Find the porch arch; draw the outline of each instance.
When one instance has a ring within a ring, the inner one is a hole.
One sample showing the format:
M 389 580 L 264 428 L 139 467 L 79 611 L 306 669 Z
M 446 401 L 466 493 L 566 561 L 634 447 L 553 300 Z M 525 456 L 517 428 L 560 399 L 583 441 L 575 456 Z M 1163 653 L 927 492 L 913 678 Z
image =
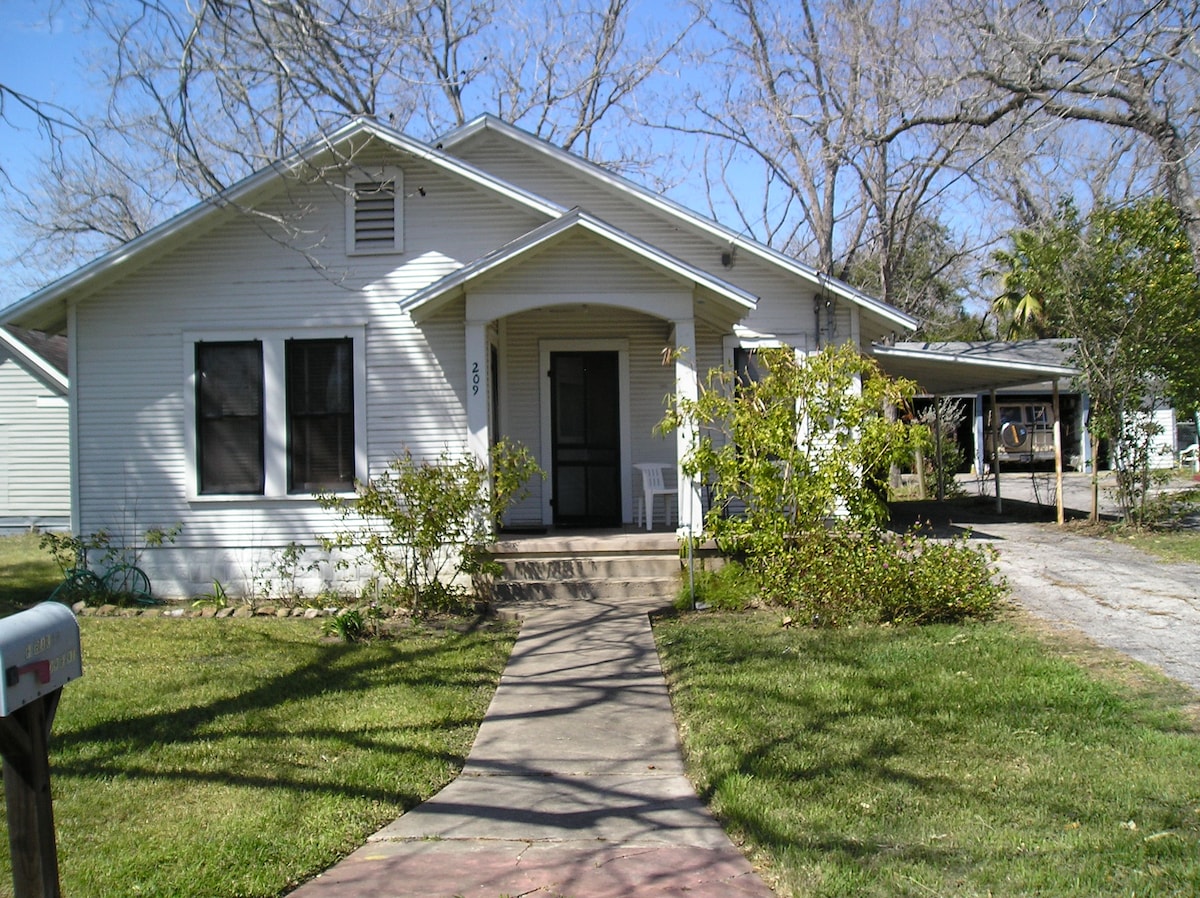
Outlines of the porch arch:
M 673 386 L 675 395 L 695 399 L 698 395 L 696 336 L 694 297 L 686 290 L 657 293 L 621 294 L 580 293 L 553 297 L 487 293 L 466 296 L 465 321 L 468 445 L 471 452 L 486 464 L 492 439 L 491 384 L 492 370 L 488 362 L 491 342 L 489 332 L 494 324 L 516 315 L 551 308 L 610 307 L 657 319 L 662 322 L 666 344 L 674 349 Z M 694 443 L 694 434 L 687 428 L 675 433 L 675 460 L 679 489 L 679 527 L 699 528 L 701 524 L 700 490 L 697 484 L 680 469 L 680 463 Z M 632 477 L 632 462 L 638 460 L 625 455 L 623 459 L 623 481 Z M 625 501 L 623 519 L 630 520 L 630 504 Z M 543 510 L 543 523 L 548 524 L 549 513 Z M 638 384 L 632 383 L 630 391 L 636 391 Z

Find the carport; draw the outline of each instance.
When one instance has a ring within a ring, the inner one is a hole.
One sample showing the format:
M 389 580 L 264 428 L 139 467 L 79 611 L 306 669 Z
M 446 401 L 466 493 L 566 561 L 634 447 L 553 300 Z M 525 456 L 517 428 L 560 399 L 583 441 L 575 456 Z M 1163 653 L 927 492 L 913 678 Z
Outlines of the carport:
M 888 375 L 915 381 L 921 393 L 936 399 L 941 397 L 989 392 L 993 409 L 997 409 L 997 389 L 1049 382 L 1053 383 L 1054 444 L 1057 520 L 1063 522 L 1062 486 L 1063 462 L 1059 385 L 1060 379 L 1076 377 L 1081 371 L 1068 363 L 1074 346 L 1070 340 L 1028 340 L 1020 341 L 942 342 L 901 342 L 872 344 L 867 351 Z M 994 476 L 997 511 L 1002 507 L 998 457 L 1000 442 L 998 415 L 992 414 L 992 471 Z M 936 429 L 940 456 L 940 427 Z

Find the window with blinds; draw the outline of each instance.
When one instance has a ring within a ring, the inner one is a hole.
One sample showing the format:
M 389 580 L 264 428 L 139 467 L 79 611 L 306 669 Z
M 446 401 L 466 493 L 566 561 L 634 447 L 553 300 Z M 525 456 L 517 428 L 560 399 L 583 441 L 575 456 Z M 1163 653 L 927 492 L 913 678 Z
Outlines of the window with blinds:
M 355 460 L 354 453 L 355 428 L 354 424 L 353 341 L 348 339 L 288 340 L 286 346 L 288 492 L 347 491 L 353 488 Z

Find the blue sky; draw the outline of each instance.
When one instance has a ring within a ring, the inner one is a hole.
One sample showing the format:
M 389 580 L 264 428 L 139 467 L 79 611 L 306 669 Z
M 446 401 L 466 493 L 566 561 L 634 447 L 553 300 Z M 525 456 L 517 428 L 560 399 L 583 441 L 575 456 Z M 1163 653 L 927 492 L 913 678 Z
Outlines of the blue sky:
M 74 2 L 48 3 L 44 0 L 0 0 L 0 82 L 11 90 L 72 109 L 85 109 L 103 101 L 103 93 L 97 89 L 90 59 L 94 51 L 95 33 L 85 28 L 85 19 Z M 10 100 L 4 105 L 8 123 L 0 123 L 0 165 L 15 184 L 23 184 L 34 173 L 48 146 L 34 118 Z M 14 285 L 14 271 L 0 267 L 0 307 L 20 298 L 27 291 Z M 20 247 L 21 241 L 6 219 L 0 217 L 0 260 L 10 258 Z

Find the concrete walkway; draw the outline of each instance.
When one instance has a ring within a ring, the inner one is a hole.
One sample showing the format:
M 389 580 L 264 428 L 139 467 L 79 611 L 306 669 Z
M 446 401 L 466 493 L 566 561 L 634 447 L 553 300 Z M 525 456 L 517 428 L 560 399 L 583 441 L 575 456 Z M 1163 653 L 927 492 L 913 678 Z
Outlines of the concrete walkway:
M 644 602 L 621 600 L 552 604 L 527 612 L 517 643 L 461 776 L 438 794 L 380 831 L 346 860 L 292 893 L 293 898 L 349 898 L 552 896 L 556 898 L 672 898 L 768 898 L 773 895 L 703 806 L 686 778 L 667 692 Z

